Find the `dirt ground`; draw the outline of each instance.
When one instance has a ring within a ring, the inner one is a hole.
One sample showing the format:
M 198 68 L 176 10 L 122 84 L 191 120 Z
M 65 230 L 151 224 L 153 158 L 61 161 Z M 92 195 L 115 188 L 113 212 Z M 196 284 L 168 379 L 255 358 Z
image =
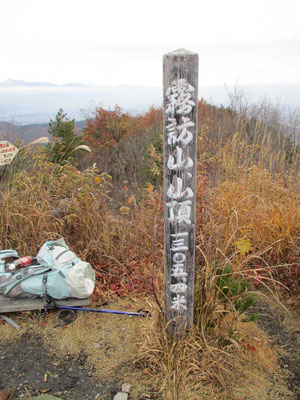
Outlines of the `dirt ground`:
M 47 392 L 60 397 L 74 400 L 87 399 L 111 399 L 119 388 L 117 382 L 110 382 L 100 381 L 93 377 L 93 368 L 86 364 L 86 356 L 82 353 L 74 359 L 70 354 L 66 354 L 64 359 L 53 356 L 47 349 L 43 341 L 40 337 L 25 334 L 18 342 L 11 342 L 1 346 L 0 367 L 1 371 L 0 382 L 1 391 L 7 388 L 15 388 L 15 397 L 20 398 Z
M 87 312 L 78 312 L 75 321 L 68 325 L 62 326 L 57 323 L 58 312 L 53 310 L 46 314 L 36 312 L 13 313 L 7 315 L 20 325 L 21 329 L 17 330 L 5 323 L 0 324 L 0 391 L 12 387 L 15 391 L 13 398 L 25 398 L 42 393 L 46 393 L 57 396 L 63 399 L 72 400 L 86 399 L 93 400 L 111 400 L 121 389 L 122 384 L 131 382 L 134 378 L 134 369 L 131 362 L 137 351 L 137 345 L 134 339 L 144 318 L 119 315 Z M 148 305 L 142 300 L 126 300 L 116 301 L 109 305 L 104 308 L 136 312 L 140 308 Z M 139 385 L 135 385 L 136 392 L 141 392 L 140 398 L 144 398 Z
M 111 400 L 125 382 L 132 384 L 133 388 L 129 398 L 137 400 L 162 399 L 141 380 L 141 374 L 136 372 L 133 366 L 133 361 L 138 351 L 137 337 L 140 331 L 142 322 L 140 318 L 131 318 L 108 314 L 78 313 L 76 320 L 69 325 L 61 326 L 57 324 L 57 311 L 42 316 L 39 312 L 27 312 L 25 313 L 8 315 L 21 325 L 21 329 L 17 331 L 6 323 L 0 324 L 0 391 L 11 387 L 16 391 L 12 399 L 25 398 L 42 393 L 47 393 L 68 400 L 86 399 L 91 400 Z M 273 309 L 265 303 L 259 303 L 255 309 L 262 314 L 257 323 L 268 335 L 272 347 L 278 355 L 278 360 L 286 382 L 286 387 L 292 392 L 287 398 L 282 391 L 276 398 L 294 400 L 300 399 L 300 381 L 299 326 L 288 324 L 283 313 Z M 129 299 L 115 302 L 104 308 L 109 308 L 135 311 L 139 308 L 150 309 L 140 300 Z M 262 400 L 274 400 L 274 392 L 270 392 Z M 274 389 L 276 384 L 274 375 Z

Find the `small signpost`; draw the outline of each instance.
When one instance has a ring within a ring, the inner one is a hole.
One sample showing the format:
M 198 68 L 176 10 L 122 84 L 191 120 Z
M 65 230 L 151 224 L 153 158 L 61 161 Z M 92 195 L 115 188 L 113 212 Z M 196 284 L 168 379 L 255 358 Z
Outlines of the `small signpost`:
M 18 152 L 20 150 L 10 143 L 11 142 L 5 141 L 0 141 L 0 167 L 4 165 L 10 164 Z
M 167 330 L 170 336 L 181 334 L 192 326 L 193 322 L 195 258 L 195 222 L 196 171 L 197 115 L 198 70 L 198 55 L 183 49 L 179 49 L 163 56 L 163 95 L 164 117 L 164 202 L 165 224 L 165 313 L 168 326 Z

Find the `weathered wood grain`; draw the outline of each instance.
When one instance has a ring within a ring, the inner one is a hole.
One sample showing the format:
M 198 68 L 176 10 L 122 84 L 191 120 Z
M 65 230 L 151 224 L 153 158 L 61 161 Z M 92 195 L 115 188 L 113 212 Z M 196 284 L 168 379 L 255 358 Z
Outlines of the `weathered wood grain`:
M 180 334 L 189 329 L 193 323 L 195 252 L 195 234 L 196 212 L 195 202 L 196 190 L 196 169 L 197 129 L 198 55 L 183 49 L 179 49 L 163 56 L 163 95 L 164 117 L 164 181 L 165 245 L 165 312 L 169 335 Z

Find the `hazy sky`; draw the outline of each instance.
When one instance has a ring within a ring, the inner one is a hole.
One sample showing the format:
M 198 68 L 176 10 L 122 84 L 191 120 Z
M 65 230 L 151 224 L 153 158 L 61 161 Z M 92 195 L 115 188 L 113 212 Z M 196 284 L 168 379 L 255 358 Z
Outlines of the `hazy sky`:
M 129 85 L 160 86 L 162 79 L 162 55 L 167 52 L 182 47 L 199 53 L 199 85 L 250 84 L 300 83 L 300 0 L 122 0 L 0 0 L 0 82 L 9 78 L 31 81 L 46 81 L 60 84 L 70 82 L 95 83 L 105 85 Z

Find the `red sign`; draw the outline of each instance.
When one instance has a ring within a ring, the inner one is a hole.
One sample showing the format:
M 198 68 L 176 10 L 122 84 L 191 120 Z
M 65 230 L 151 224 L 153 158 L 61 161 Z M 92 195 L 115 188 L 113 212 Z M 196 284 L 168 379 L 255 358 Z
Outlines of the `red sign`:
M 0 141 L 0 166 L 7 165 L 5 164 L 10 164 L 18 152 L 20 150 L 18 149 L 8 141 Z

